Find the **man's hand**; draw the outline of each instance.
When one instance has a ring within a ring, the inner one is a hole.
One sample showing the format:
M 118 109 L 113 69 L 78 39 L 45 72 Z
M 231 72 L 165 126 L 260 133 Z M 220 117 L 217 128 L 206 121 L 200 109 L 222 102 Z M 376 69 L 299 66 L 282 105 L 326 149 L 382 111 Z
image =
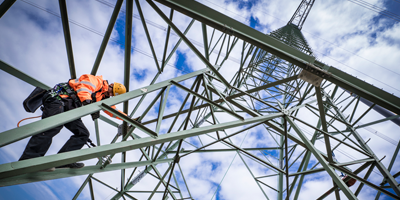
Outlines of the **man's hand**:
M 100 116 L 100 111 L 98 111 L 96 112 L 91 114 L 93 121 L 96 119 L 98 119 Z
M 90 100 L 86 100 L 82 102 L 82 105 L 85 106 L 93 102 Z

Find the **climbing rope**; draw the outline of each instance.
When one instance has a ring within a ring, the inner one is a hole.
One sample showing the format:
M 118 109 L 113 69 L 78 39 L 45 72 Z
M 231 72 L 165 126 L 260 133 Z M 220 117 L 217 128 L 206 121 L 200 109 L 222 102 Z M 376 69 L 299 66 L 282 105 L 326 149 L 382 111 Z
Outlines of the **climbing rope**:
M 17 125 L 18 128 L 19 126 L 19 124 L 23 121 L 29 119 L 38 118 L 42 116 L 41 114 L 40 116 L 32 117 L 25 118 L 19 121 Z

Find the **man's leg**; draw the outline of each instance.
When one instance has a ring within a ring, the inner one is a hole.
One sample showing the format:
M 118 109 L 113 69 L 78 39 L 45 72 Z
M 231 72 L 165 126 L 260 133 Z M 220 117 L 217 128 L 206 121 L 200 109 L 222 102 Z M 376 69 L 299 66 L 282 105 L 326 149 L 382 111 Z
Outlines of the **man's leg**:
M 71 131 L 74 135 L 70 137 L 70 138 L 64 145 L 60 150 L 58 153 L 61 153 L 81 149 L 87 141 L 89 137 L 89 132 L 83 123 L 81 119 L 77 119 L 64 125 L 65 127 Z M 84 167 L 84 163 L 72 163 L 66 165 L 60 166 L 57 168 L 79 168 Z
M 67 129 L 71 131 L 74 135 L 70 137 L 70 138 L 64 145 L 60 150 L 58 153 L 66 152 L 81 149 L 87 141 L 89 137 L 90 133 L 89 132 L 83 123 L 81 119 L 77 119 L 64 125 Z
M 49 148 L 52 142 L 52 138 L 57 134 L 59 133 L 63 126 L 62 125 L 48 130 L 42 133 L 37 134 L 31 137 L 22 155 L 19 160 L 23 160 L 37 157 L 44 156 Z M 49 98 L 44 103 L 44 107 L 42 117 L 42 119 L 58 114 L 64 111 L 62 103 L 58 100 L 54 98 Z

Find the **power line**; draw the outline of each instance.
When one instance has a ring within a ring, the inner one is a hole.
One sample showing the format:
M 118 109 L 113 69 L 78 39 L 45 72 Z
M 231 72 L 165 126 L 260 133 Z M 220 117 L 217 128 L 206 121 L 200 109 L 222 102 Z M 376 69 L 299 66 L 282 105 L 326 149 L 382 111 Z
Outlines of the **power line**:
M 400 92 L 400 90 L 397 89 L 387 84 L 382 82 L 382 81 L 376 79 L 358 70 L 347 65 L 346 64 L 331 57 L 326 55 L 327 54 L 321 53 L 323 52 L 315 51 L 319 53 L 320 53 L 325 56 L 345 66 L 366 76 L 378 82 L 395 90 Z
M 146 24 L 148 24 L 165 32 L 167 31 L 167 28 L 157 23 L 147 19 L 142 19 L 144 20 Z M 187 37 L 192 43 L 201 48 L 203 48 L 203 43 L 193 39 Z M 111 8 L 114 8 L 114 6 L 110 3 L 106 1 L 102 0 L 94 0 L 105 5 Z M 240 64 L 240 61 L 237 59 L 232 57 L 228 57 L 228 59 L 236 63 Z M 135 14 L 133 14 L 133 17 L 139 20 L 142 20 L 139 15 Z M 212 52 L 212 53 L 217 54 L 219 54 L 219 53 L 215 48 Z M 179 37 L 176 33 L 172 32 L 169 34 Z M 220 55 L 223 57 L 227 56 L 226 55 L 225 53 L 221 52 Z M 121 12 L 124 13 L 126 12 L 122 9 Z
M 328 56 L 322 52 L 318 52 L 325 56 L 330 58 L 335 61 L 340 63 L 347 67 L 348 67 L 366 76 L 395 90 L 400 92 L 400 90 L 397 89 L 374 78 L 366 74 L 347 65 L 333 58 Z M 87 30 L 96 34 L 102 37 L 104 37 L 104 36 L 101 32 L 79 23 L 73 20 L 69 19 L 69 22 Z M 22 1 L 39 9 L 49 13 L 60 18 L 62 17 L 57 13 L 33 3 L 25 0 L 22 0 Z M 142 50 L 135 48 L 133 48 L 133 50 L 154 59 L 151 55 Z M 156 23 L 152 22 L 148 20 L 144 20 L 148 23 L 150 22 L 150 25 L 152 25 L 160 29 L 165 30 L 162 26 Z M 100 0 L 96 0 L 96 1 L 108 6 L 112 6 L 111 4 L 105 1 Z M 124 45 L 115 39 L 114 38 L 110 38 L 109 40 L 119 44 Z M 173 67 L 178 68 L 170 64 L 166 64 Z M 140 19 L 139 15 L 137 17 Z M 160 60 L 157 61 L 161 62 Z M 188 73 L 185 71 L 184 71 L 184 72 Z
M 399 76 L 400 76 L 400 73 L 398 73 L 390 69 L 376 63 L 370 60 L 360 56 L 350 51 L 340 47 L 337 45 L 324 39 L 317 36 L 313 34 L 303 30 L 302 32 L 305 32 L 319 39 L 329 43 L 330 44 L 335 46 L 352 54 L 369 62 L 377 66 L 385 69 Z M 330 57 L 323 53 L 319 52 L 320 53 L 327 57 L 328 57 L 344 65 L 345 66 L 350 68 L 365 75 L 374 80 L 379 82 L 396 90 L 400 92 L 400 90 L 398 90 L 382 82 L 355 69 Z M 210 3 L 228 11 L 247 20 L 245 17 L 227 9 L 228 8 L 223 8 L 223 7 L 207 0 L 203 0 Z M 281 19 L 271 15 L 266 12 L 259 7 L 254 7 L 255 10 L 259 10 L 263 13 L 275 18 L 281 21 L 285 21 Z
M 400 76 L 400 73 L 398 73 L 377 63 L 374 62 L 359 55 L 355 53 L 345 49 L 337 45 L 322 38 L 318 37 L 318 36 L 308 32 L 304 31 L 305 32 L 310 35 L 314 37 L 324 41 L 328 43 L 330 43 L 330 45 L 336 46 L 338 48 L 348 52 L 354 55 L 371 63 L 387 70 L 399 76 Z
M 82 24 L 70 19 L 68 19 L 70 23 L 89 31 L 98 35 L 102 37 L 104 37 L 104 35 L 100 32 L 96 30 Z M 57 13 L 33 3 L 25 0 L 20 0 L 23 2 L 35 7 L 39 9 L 55 16 L 61 18 L 61 16 Z M 154 57 L 148 53 L 140 49 L 133 47 L 132 46 L 133 51 L 137 52 L 150 58 L 153 58 L 154 60 Z M 113 38 L 110 38 L 109 41 L 111 41 L 121 45 L 125 45 L 124 44 Z M 167 64 L 168 66 L 173 67 L 183 72 L 188 73 L 186 70 L 180 69 L 175 66 L 168 63 Z M 157 60 L 160 62 L 161 62 L 158 58 Z
M 68 19 L 70 23 L 71 23 L 89 31 L 98 35 L 102 37 L 104 37 L 104 36 L 101 32 L 82 24 L 71 19 Z M 35 7 L 39 9 L 55 16 L 61 18 L 61 16 L 57 13 L 31 2 L 24 0 L 20 0 L 23 2 Z M 149 20 L 145 20 L 146 24 L 148 24 L 162 30 L 166 31 L 166 28 L 161 25 L 156 23 Z M 146 56 L 154 59 L 154 57 L 148 53 L 140 49 L 133 47 L 132 46 L 133 51 L 137 52 Z M 95 0 L 101 3 L 110 7 L 114 8 L 114 6 L 108 2 L 100 0 Z M 198 46 L 202 47 L 201 43 L 195 40 L 188 38 L 192 43 Z M 117 43 L 121 45 L 125 45 L 124 44 L 113 38 L 111 38 L 108 40 Z M 188 73 L 190 73 L 185 70 L 180 69 L 173 65 L 169 64 L 167 64 L 168 66 L 173 67 L 183 72 Z M 240 63 L 240 61 L 231 57 L 227 58 L 236 63 Z M 139 16 L 134 14 L 134 18 L 141 20 Z M 225 57 L 225 54 L 221 52 L 221 56 Z M 171 34 L 177 36 L 175 33 L 171 32 Z M 217 53 L 215 49 L 212 53 Z M 160 62 L 163 62 L 159 59 L 156 59 Z M 123 12 L 125 11 L 120 11 Z
M 347 0 L 362 7 L 366 8 L 370 10 L 378 13 L 379 14 L 383 15 L 396 21 L 400 22 L 400 16 L 397 15 L 393 13 L 383 9 L 379 7 L 369 3 L 362 0 Z
M 396 140 L 395 140 L 384 134 L 370 127 L 361 127 L 364 129 L 374 134 L 384 140 L 394 145 L 395 146 L 397 146 L 397 144 Z M 358 124 L 363 125 L 363 123 L 359 122 L 358 123 Z
M 354 161 L 358 159 L 356 158 L 345 151 L 339 148 L 339 147 L 335 149 L 337 150 L 336 151 L 340 152 L 341 153 L 345 156 L 349 158 Z M 303 125 L 298 125 L 303 132 L 311 136 L 313 136 L 313 134 L 308 131 Z M 375 171 L 377 170 L 373 170 L 374 173 L 378 175 L 383 177 L 383 175 L 377 172 Z M 318 141 L 326 145 L 324 141 L 318 140 L 316 141 Z M 357 165 L 361 165 L 361 163 L 357 163 Z
M 368 77 L 385 85 L 395 90 L 400 92 L 400 90 L 397 89 L 374 78 L 366 74 L 347 65 L 328 56 L 327 55 L 320 52 L 322 54 L 325 56 L 330 58 L 344 65 L 345 66 L 350 68 Z M 380 65 L 369 60 L 360 56 L 345 49 L 341 48 L 342 49 L 357 56 L 358 57 L 363 58 L 363 59 L 376 65 L 387 70 L 400 76 L 400 74 Z M 225 8 L 207 0 L 203 0 L 228 11 L 232 13 L 245 19 L 247 19 L 241 15 L 240 15 Z M 147 22 L 151 22 L 150 24 L 153 25 L 158 28 L 163 30 L 167 30 L 164 27 L 154 22 L 149 21 L 151 20 L 145 20 L 147 24 Z M 111 7 L 113 7 L 111 3 L 101 0 L 95 0 L 97 1 Z M 284 21 L 280 19 L 271 15 L 269 15 L 282 21 Z M 263 11 L 262 9 L 261 12 L 266 13 L 264 14 L 268 14 Z M 137 15 L 136 18 L 140 19 L 139 15 L 138 17 Z M 323 39 L 323 40 L 327 42 L 329 41 Z M 321 40 L 322 38 L 317 37 Z M 334 43 L 328 42 L 330 43 L 332 44 Z M 196 45 L 200 45 L 200 46 L 202 45 L 198 44 Z M 195 41 L 198 43 L 200 42 Z M 340 48 L 339 46 L 336 47 Z M 310 33 L 309 33 L 309 34 L 313 35 Z M 358 0 L 360 1 L 362 0 Z

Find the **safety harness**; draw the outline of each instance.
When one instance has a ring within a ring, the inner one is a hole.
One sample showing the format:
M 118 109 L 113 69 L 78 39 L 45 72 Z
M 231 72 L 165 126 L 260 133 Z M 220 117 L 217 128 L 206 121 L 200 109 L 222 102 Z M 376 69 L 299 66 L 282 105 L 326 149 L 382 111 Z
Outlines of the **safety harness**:
M 69 84 L 69 80 L 68 82 L 60 83 L 54 86 L 50 93 L 51 97 L 55 97 L 56 98 L 59 100 L 61 100 L 60 94 L 61 95 L 67 95 L 72 99 L 76 106 L 77 107 L 83 106 L 80 100 L 77 96 L 77 92 L 73 90 L 73 89 Z M 97 102 L 97 98 L 96 97 L 97 93 L 101 91 L 104 84 L 105 79 L 102 85 L 96 92 L 94 92 L 91 94 L 92 102 Z
M 68 95 L 73 101 L 76 107 L 78 107 L 82 106 L 82 104 L 77 96 L 77 93 L 72 89 L 68 83 L 69 82 L 63 82 L 65 83 L 60 83 L 54 86 L 54 88 L 49 92 L 50 96 L 59 99 L 57 100 L 62 100 L 60 96 L 61 95 Z
M 357 180 L 351 177 L 350 178 L 349 180 L 344 183 L 349 187 L 353 186 L 356 182 Z M 341 175 L 338 176 L 341 177 L 342 180 L 345 180 L 348 176 L 346 174 L 342 174 L 344 173 L 340 171 Z M 333 151 L 332 152 L 332 156 L 335 162 L 338 162 Z
M 93 104 L 95 102 L 97 102 L 97 98 L 96 97 L 97 93 L 101 91 L 105 81 L 108 85 L 108 83 L 107 80 L 103 80 L 103 84 L 102 85 L 97 91 L 92 93 L 91 96 Z

